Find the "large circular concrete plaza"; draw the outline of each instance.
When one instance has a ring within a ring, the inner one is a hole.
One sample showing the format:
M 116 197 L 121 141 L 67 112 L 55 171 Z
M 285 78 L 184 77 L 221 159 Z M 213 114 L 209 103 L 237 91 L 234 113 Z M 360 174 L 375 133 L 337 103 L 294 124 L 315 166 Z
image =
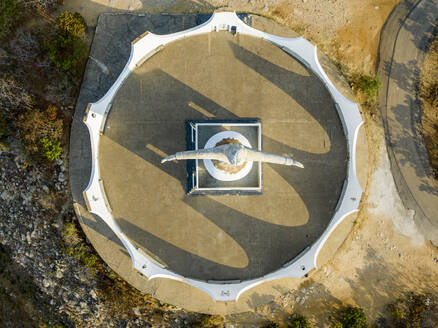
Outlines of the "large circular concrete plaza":
M 338 114 L 329 94 L 318 78 L 293 58 L 274 45 L 260 39 L 218 31 L 172 43 L 131 73 L 114 98 L 100 145 L 99 156 L 101 175 L 114 218 L 131 241 L 164 264 L 171 270 L 184 276 L 204 280 L 245 280 L 262 276 L 279 268 L 316 240 L 326 228 L 334 213 L 346 175 L 347 154 L 346 141 Z M 160 164 L 162 157 L 186 149 L 185 119 L 233 119 L 258 117 L 262 123 L 263 151 L 280 154 L 292 154 L 305 168 L 288 167 L 272 164 L 263 164 L 263 194 L 258 196 L 185 196 L 186 171 L 184 162 Z
M 169 44 L 131 73 L 115 95 L 101 136 L 97 154 L 101 180 L 112 216 L 132 243 L 174 272 L 183 276 L 203 280 L 245 280 L 261 277 L 280 268 L 317 240 L 327 227 L 334 214 L 346 175 L 348 160 L 346 141 L 341 122 L 331 97 L 319 79 L 295 59 L 274 45 L 264 40 L 223 31 L 187 38 Z M 304 280 L 290 277 L 265 282 L 244 292 L 236 302 L 216 302 L 205 292 L 182 281 L 164 278 L 148 279 L 133 268 L 131 258 L 121 241 L 100 217 L 89 212 L 83 193 L 92 175 L 92 156 L 88 131 L 83 121 L 87 104 L 98 101 L 112 85 L 128 60 L 131 41 L 147 30 L 162 34 L 180 31 L 199 24 L 196 15 L 169 16 L 153 15 L 117 15 L 105 14 L 100 17 L 90 54 L 94 60 L 88 62 L 73 122 L 70 150 L 70 180 L 75 209 L 86 235 L 106 263 L 124 279 L 137 288 L 162 300 L 193 311 L 224 314 L 248 311 L 299 285 Z M 186 162 L 160 164 L 163 157 L 186 149 L 185 120 L 237 120 L 243 118 L 256 118 L 262 121 L 262 151 L 290 155 L 305 165 L 304 169 L 263 163 L 263 194 L 248 196 L 186 196 Z M 349 233 L 356 214 L 352 213 L 333 231 L 316 258 L 317 268 L 327 262 Z M 364 127 L 358 133 L 356 153 L 356 167 L 360 185 L 365 189 L 367 173 L 367 145 Z M 343 94 L 354 101 L 348 86 L 333 64 L 320 53 L 319 60 L 330 78 Z M 252 27 L 277 35 L 296 37 L 294 32 L 261 17 L 251 16 Z M 107 71 L 99 63 L 106 65 Z

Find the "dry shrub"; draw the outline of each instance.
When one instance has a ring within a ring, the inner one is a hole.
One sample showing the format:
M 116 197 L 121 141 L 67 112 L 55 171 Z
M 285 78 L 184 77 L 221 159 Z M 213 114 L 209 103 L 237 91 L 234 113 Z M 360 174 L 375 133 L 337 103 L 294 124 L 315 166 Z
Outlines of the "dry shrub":
M 288 328 L 312 328 L 313 326 L 309 320 L 304 316 L 299 314 L 295 314 L 290 317 L 288 325 Z
M 59 72 L 48 57 L 46 45 L 48 41 L 55 33 L 53 32 L 54 28 L 47 22 L 38 18 L 26 18 L 30 21 L 24 21 L 23 23 L 6 43 L 0 46 L 6 52 L 6 56 L 0 57 L 0 103 L 2 103 L 2 107 L 12 108 L 12 114 L 16 115 L 22 112 L 26 108 L 31 108 L 37 103 L 57 103 L 63 101 L 66 97 L 71 88 L 66 75 Z M 32 102 L 29 96 L 31 94 L 36 101 Z
M 0 102 L 4 115 L 6 116 L 9 114 L 19 110 L 21 108 L 27 108 L 32 106 L 33 101 L 27 90 L 23 88 L 17 80 L 3 73 L 0 77 Z
M 224 321 L 222 317 L 217 315 L 208 315 L 204 314 L 199 318 L 193 322 L 192 321 L 191 327 L 196 328 L 214 328 L 223 327 L 223 321 Z
M 37 109 L 29 110 L 26 113 L 19 116 L 18 125 L 21 131 L 22 138 L 27 149 L 34 153 L 40 153 L 44 151 L 42 143 L 42 140 L 46 139 L 55 142 L 59 142 L 63 133 L 63 124 L 62 120 L 57 118 L 57 107 L 53 105 L 49 105 L 46 109 L 42 111 Z
M 35 28 L 32 30 L 19 29 L 14 37 L 10 40 L 8 49 L 13 59 L 22 70 L 24 65 L 26 70 L 33 69 L 42 69 L 46 70 L 49 66 L 50 62 L 46 56 L 44 56 L 44 50 L 42 46 L 43 40 L 47 36 L 47 32 L 39 28 Z M 30 72 L 26 71 L 25 73 L 29 74 Z
M 24 7 L 32 10 L 36 10 L 42 13 L 49 13 L 56 9 L 56 7 L 63 1 L 57 0 L 20 0 L 19 3 Z
M 411 293 L 402 298 L 397 300 L 395 303 L 388 305 L 388 309 L 390 313 L 393 326 L 397 328 L 410 328 L 433 327 L 437 327 L 438 321 L 438 315 L 437 310 L 436 297 L 432 295 L 422 295 Z
M 16 0 L 0 0 L 0 39 L 7 37 L 13 30 L 20 15 L 20 10 L 18 7 Z
M 425 58 L 421 73 L 419 88 L 420 96 L 423 102 L 422 125 L 424 138 L 430 161 L 432 172 L 438 180 L 438 38 L 432 44 Z
M 351 75 L 351 83 L 352 87 L 356 94 L 364 105 L 368 106 L 372 106 L 376 103 L 379 91 L 381 87 L 381 82 L 377 76 L 369 76 L 364 74 L 356 73 Z M 360 92 L 360 94 L 357 93 Z
M 129 318 L 135 318 L 135 315 L 132 310 L 136 306 L 142 314 L 150 317 L 153 321 L 160 322 L 162 321 L 165 310 L 160 302 L 149 295 L 140 293 L 141 292 L 134 288 L 118 276 L 113 273 L 114 277 L 112 279 L 104 276 L 99 281 L 99 296 L 103 298 L 108 312 L 112 313 L 126 319 Z
M 420 93 L 423 98 L 431 104 L 438 109 L 438 38 L 432 44 L 425 60 L 421 75 L 420 89 Z

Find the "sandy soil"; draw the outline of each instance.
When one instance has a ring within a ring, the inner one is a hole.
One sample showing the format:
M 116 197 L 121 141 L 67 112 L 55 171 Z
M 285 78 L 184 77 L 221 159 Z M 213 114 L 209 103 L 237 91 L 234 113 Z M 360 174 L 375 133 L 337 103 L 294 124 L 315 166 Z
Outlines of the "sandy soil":
M 438 294 L 438 250 L 419 234 L 412 218 L 414 214 L 405 210 L 400 200 L 391 174 L 381 124 L 365 113 L 371 166 L 366 194 L 354 229 L 332 260 L 302 283 L 301 288 L 293 291 L 285 291 L 284 295 L 268 305 L 262 306 L 255 312 L 277 320 L 292 312 L 302 312 L 321 327 L 329 323 L 329 314 L 344 304 L 358 305 L 364 309 L 372 321 L 386 314 L 385 306 L 409 291 Z M 64 8 L 79 11 L 91 26 L 96 24 L 98 14 L 102 12 L 130 10 L 153 13 L 163 12 L 176 13 L 210 12 L 212 8 L 225 7 L 241 11 L 249 11 L 273 17 L 279 22 L 287 25 L 314 42 L 335 61 L 342 64 L 344 72 L 358 71 L 368 74 L 374 74 L 380 31 L 388 15 L 398 0 L 314 0 L 266 1 L 254 0 L 244 1 L 232 0 L 192 1 L 184 0 L 180 1 L 98 0 L 94 1 L 74 0 L 64 0 Z M 242 315 L 241 321 L 251 322 L 250 317 Z

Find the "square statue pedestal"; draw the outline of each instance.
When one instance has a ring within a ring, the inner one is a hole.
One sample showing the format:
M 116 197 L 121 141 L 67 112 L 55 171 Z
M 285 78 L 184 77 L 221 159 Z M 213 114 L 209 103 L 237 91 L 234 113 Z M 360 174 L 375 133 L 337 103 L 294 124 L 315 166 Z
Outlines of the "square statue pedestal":
M 198 195 L 214 195 L 233 194 L 256 195 L 262 193 L 262 166 L 260 162 L 250 162 L 238 167 L 232 172 L 221 169 L 220 161 L 202 160 L 187 160 L 187 194 Z M 240 120 L 206 120 L 202 121 L 194 120 L 186 120 L 186 130 L 187 150 L 196 150 L 218 146 L 232 139 L 232 143 L 238 141 L 245 146 L 261 151 L 261 122 L 257 119 L 244 119 Z

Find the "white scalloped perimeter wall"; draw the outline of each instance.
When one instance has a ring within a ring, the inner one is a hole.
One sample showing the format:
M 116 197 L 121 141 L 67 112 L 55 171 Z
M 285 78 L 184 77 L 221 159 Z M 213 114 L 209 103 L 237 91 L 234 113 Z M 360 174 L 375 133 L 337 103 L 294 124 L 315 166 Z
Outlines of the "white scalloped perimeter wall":
M 316 267 L 316 259 L 320 250 L 334 229 L 349 215 L 357 211 L 362 193 L 356 174 L 355 156 L 358 130 L 363 122 L 356 103 L 351 102 L 340 93 L 329 79 L 321 66 L 317 57 L 316 47 L 303 38 L 286 38 L 273 35 L 257 30 L 243 23 L 234 12 L 215 12 L 209 20 L 203 24 L 181 32 L 165 35 L 157 35 L 147 32 L 132 42 L 130 57 L 123 70 L 115 82 L 103 97 L 95 103 L 89 104 L 84 121 L 90 133 L 90 138 L 92 154 L 92 169 L 89 184 L 83 193 L 89 211 L 101 217 L 108 225 L 122 242 L 130 254 L 134 268 L 150 279 L 163 278 L 178 280 L 205 291 L 216 301 L 237 301 L 241 294 L 261 283 L 286 277 L 295 277 L 300 278 Z M 327 228 L 317 241 L 288 263 L 278 270 L 259 278 L 246 281 L 200 281 L 184 277 L 166 269 L 141 250 L 135 247 L 123 232 L 112 217 L 100 176 L 98 156 L 99 139 L 104 127 L 106 117 L 111 107 L 111 102 L 123 82 L 135 68 L 139 66 L 168 43 L 184 38 L 221 30 L 225 30 L 234 33 L 239 33 L 264 39 L 276 45 L 293 56 L 309 69 L 324 83 L 336 105 L 337 110 L 342 122 L 348 145 L 349 157 L 347 177 L 334 215 Z

